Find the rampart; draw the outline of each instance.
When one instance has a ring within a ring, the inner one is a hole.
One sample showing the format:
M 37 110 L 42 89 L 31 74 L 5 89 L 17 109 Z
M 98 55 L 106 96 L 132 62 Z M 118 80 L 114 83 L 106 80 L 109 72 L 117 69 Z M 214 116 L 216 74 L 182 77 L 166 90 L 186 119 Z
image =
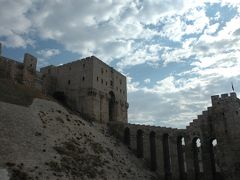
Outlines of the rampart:
M 30 86 L 34 86 L 36 77 L 36 72 L 37 58 L 29 54 L 28 53 L 24 54 L 24 58 L 23 63 L 17 61 L 3 56 L 1 54 L 1 42 L 0 45 L 0 78 L 10 79 L 16 82 L 24 84 Z
M 175 129 L 163 127 L 158 127 L 142 125 L 127 124 L 113 122 L 109 124 L 110 129 L 114 135 L 121 139 L 136 155 L 138 157 L 143 159 L 149 167 L 159 175 L 160 179 L 171 180 L 238 180 L 240 176 L 240 114 L 240 101 L 234 92 L 229 95 L 224 93 L 220 96 L 211 96 L 212 107 L 209 107 L 184 129 Z

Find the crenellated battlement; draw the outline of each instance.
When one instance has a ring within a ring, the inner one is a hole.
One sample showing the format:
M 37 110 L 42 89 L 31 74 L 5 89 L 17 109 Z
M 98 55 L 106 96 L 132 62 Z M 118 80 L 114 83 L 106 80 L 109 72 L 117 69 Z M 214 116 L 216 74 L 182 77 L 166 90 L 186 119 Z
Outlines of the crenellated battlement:
M 221 96 L 217 95 L 211 96 L 211 98 L 212 106 L 215 106 L 219 104 L 224 101 L 234 99 L 238 98 L 237 97 L 237 96 L 235 92 L 231 92 L 230 94 L 226 93 L 219 95 Z
M 139 158 L 143 158 L 150 167 L 160 175 L 161 179 L 172 179 L 177 180 L 181 175 L 181 179 L 194 179 L 209 180 L 222 179 L 222 177 L 235 177 L 233 178 L 224 178 L 224 180 L 237 180 L 240 176 L 240 171 L 239 167 L 240 161 L 240 148 L 239 144 L 240 130 L 240 115 L 239 111 L 240 107 L 240 101 L 237 97 L 235 92 L 228 94 L 216 95 L 211 97 L 212 103 L 212 107 L 207 107 L 207 110 L 205 110 L 184 129 L 175 129 L 171 128 L 146 125 L 132 124 L 127 123 L 123 124 L 115 122 L 111 122 L 109 126 L 114 135 L 123 140 L 123 141 Z M 178 170 L 183 170 L 187 168 L 185 172 Z
M 23 62 L 19 62 L 19 61 L 8 58 L 1 55 L 1 43 L 0 46 L 0 78 L 6 79 L 10 79 L 16 82 L 25 84 L 26 85 L 33 87 L 35 85 L 36 73 L 37 58 L 31 55 L 32 54 L 25 53 L 24 56 Z

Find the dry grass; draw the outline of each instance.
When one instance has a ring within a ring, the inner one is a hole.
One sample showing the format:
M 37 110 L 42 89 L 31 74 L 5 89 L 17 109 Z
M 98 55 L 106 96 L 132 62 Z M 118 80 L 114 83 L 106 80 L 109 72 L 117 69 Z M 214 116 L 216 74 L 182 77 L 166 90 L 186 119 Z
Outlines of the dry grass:
M 47 164 L 51 169 L 53 171 L 57 173 L 62 172 L 66 172 L 64 173 L 70 174 L 75 177 L 84 178 L 86 177 L 90 179 L 94 179 L 98 176 L 103 177 L 100 179 L 104 179 L 105 173 L 103 167 L 105 163 L 101 158 L 99 154 L 90 154 L 86 148 L 73 139 L 72 139 L 62 144 L 64 145 L 60 146 L 57 146 L 53 148 L 61 155 L 61 162 L 59 163 L 55 161 L 48 162 Z

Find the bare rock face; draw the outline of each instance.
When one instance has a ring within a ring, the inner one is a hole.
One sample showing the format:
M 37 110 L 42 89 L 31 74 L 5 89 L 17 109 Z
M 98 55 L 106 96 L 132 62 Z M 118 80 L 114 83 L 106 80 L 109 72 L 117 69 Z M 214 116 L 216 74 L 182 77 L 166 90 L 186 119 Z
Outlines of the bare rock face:
M 0 180 L 48 180 L 102 179 L 106 180 L 123 179 L 156 179 L 156 175 L 145 168 L 141 161 L 136 158 L 128 149 L 115 139 L 108 134 L 106 127 L 98 124 L 87 122 L 75 115 L 71 114 L 58 104 L 47 100 L 35 99 L 30 107 L 26 107 L 0 102 Z

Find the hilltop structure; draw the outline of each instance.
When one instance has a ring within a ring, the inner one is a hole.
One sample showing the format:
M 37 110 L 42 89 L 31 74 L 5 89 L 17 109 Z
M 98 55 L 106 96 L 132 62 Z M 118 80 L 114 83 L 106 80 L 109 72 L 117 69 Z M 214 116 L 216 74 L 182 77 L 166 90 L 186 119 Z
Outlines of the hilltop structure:
M 240 174 L 240 101 L 235 92 L 228 94 L 217 95 L 211 97 L 212 102 L 212 106 L 208 108 L 184 129 L 179 129 L 131 124 L 128 123 L 127 114 L 128 105 L 127 98 L 126 77 L 104 63 L 96 57 L 92 56 L 81 60 L 58 66 L 48 66 L 41 69 L 41 88 L 45 94 L 49 94 L 65 102 L 72 108 L 80 113 L 84 118 L 93 119 L 101 123 L 107 123 L 114 136 L 119 138 L 140 158 L 158 175 L 160 179 L 171 180 L 239 180 Z M 29 54 L 25 54 L 23 64 L 0 55 L 0 78 L 4 78 L 11 79 L 18 82 L 33 86 L 37 78 L 36 71 L 36 67 L 37 59 Z M 5 113 L 3 108 L 0 113 L 0 115 Z M 48 111 L 45 115 L 54 111 Z M 58 119 L 59 123 L 64 121 Z M 5 114 L 1 119 L 5 119 Z M 55 121 L 52 117 L 50 120 Z
M 93 56 L 82 59 L 59 66 L 49 66 L 39 69 L 43 76 L 43 91 L 48 94 L 50 94 L 64 101 L 71 107 L 75 110 L 81 113 L 82 116 L 86 118 L 96 120 L 102 123 L 106 123 L 111 121 L 115 121 L 127 123 L 127 111 L 128 107 L 127 98 L 126 77 L 94 56 Z
M 240 99 L 236 97 L 236 93 L 227 94 L 212 96 L 212 107 L 208 107 L 206 111 L 204 111 L 185 129 L 175 129 L 162 127 L 158 127 L 142 125 L 126 124 L 114 122 L 110 124 L 111 129 L 115 135 L 124 141 L 127 146 L 135 152 L 138 157 L 143 159 L 149 167 L 159 175 L 160 179 L 171 180 L 239 180 L 240 176 Z
M 24 58 L 23 63 L 19 62 L 20 61 L 15 60 L 2 56 L 2 45 L 0 42 L 0 77 L 3 78 L 11 79 L 19 83 L 21 83 L 30 86 L 34 86 L 35 83 L 36 73 L 37 58 L 27 53 L 24 56 Z

